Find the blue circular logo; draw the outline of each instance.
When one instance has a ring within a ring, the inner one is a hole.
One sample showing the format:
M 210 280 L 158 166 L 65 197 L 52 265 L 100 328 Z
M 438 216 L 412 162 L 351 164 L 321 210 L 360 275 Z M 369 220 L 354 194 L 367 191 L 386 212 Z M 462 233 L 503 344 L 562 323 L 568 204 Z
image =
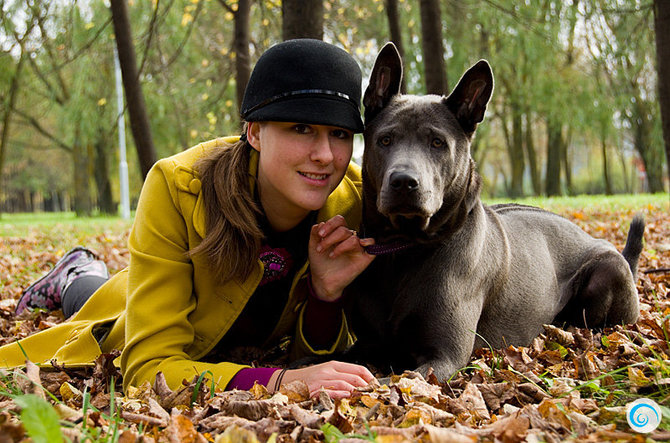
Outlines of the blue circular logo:
M 626 405 L 626 417 L 629 425 L 634 431 L 642 433 L 649 433 L 656 429 L 660 424 L 662 417 L 662 413 L 660 407 L 655 401 L 646 398 L 642 398 Z

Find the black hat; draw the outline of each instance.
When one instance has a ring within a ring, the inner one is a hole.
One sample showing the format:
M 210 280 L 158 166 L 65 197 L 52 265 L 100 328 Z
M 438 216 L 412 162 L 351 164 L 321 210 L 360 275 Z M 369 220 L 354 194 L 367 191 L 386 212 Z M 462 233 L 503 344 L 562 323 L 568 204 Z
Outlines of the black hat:
M 309 39 L 295 39 L 280 43 L 267 50 L 259 59 L 254 68 L 246 88 L 240 112 L 242 119 L 249 121 L 277 121 L 319 124 L 341 127 L 356 132 L 362 132 L 363 126 L 360 114 L 361 83 L 362 79 L 360 68 L 352 56 L 342 49 L 319 40 Z

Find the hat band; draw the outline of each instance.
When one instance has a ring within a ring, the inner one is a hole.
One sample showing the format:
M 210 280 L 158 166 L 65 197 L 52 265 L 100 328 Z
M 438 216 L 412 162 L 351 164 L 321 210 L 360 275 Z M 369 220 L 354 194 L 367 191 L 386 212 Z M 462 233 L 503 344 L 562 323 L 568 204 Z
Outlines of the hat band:
M 251 113 L 272 103 L 288 98 L 292 98 L 298 96 L 331 96 L 343 99 L 347 101 L 359 111 L 359 107 L 350 96 L 344 93 L 332 90 L 318 89 L 305 89 L 303 90 L 291 91 L 276 95 L 258 104 L 243 112 L 243 117 L 247 116 Z

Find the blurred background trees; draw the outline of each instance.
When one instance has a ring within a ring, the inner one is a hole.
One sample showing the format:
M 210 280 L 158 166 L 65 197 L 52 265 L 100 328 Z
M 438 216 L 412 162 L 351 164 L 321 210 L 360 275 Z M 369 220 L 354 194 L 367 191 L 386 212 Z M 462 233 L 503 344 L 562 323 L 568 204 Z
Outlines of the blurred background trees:
M 285 38 L 318 37 L 349 50 L 359 62 L 366 78 L 380 46 L 393 39 L 401 50 L 405 65 L 404 89 L 409 93 L 444 93 L 454 86 L 465 69 L 481 58 L 489 59 L 497 82 L 485 124 L 481 126 L 472 149 L 485 183 L 484 194 L 494 196 L 551 195 L 589 193 L 661 192 L 669 186 L 660 99 L 669 100 L 657 73 L 668 72 L 655 48 L 668 50 L 670 28 L 665 3 L 658 0 L 590 0 L 519 2 L 508 0 L 135 0 L 5 0 L 0 3 L 0 211 L 76 210 L 78 214 L 116 213 L 119 199 L 117 110 L 114 83 L 115 20 L 111 10 L 120 4 L 126 7 L 129 39 L 120 54 L 123 69 L 132 55 L 136 74 L 124 73 L 124 83 L 134 80 L 143 97 L 146 119 L 145 131 L 158 158 L 171 155 L 207 139 L 240 132 L 238 106 L 253 63 L 265 49 Z M 137 103 L 126 88 L 126 122 L 134 129 L 127 134 L 132 202 L 137 198 L 149 160 L 137 155 L 146 145 L 135 133 Z M 670 103 L 663 116 L 670 120 Z M 360 155 L 360 138 L 355 155 Z

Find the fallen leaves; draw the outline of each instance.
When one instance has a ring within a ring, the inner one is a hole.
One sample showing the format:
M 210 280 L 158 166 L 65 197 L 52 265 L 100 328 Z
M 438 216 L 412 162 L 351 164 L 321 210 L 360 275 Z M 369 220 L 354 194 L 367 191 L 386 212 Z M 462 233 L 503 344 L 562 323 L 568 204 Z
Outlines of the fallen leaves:
M 28 365 L 20 370 L 0 372 L 0 441 L 21 441 L 31 432 L 21 412 L 50 404 L 58 418 L 60 434 L 72 440 L 102 440 L 114 435 L 119 442 L 152 441 L 156 442 L 329 441 L 358 438 L 386 442 L 406 441 L 503 442 L 538 441 L 645 441 L 646 437 L 631 431 L 626 420 L 625 404 L 640 396 L 653 397 L 661 406 L 670 403 L 670 247 L 670 225 L 666 211 L 650 210 L 646 213 L 647 227 L 637 286 L 642 306 L 637 324 L 598 330 L 563 328 L 550 325 L 529 346 L 477 350 L 466 368 L 444 383 L 409 371 L 400 375 L 379 374 L 381 382 L 355 392 L 349 399 L 333 400 L 323 391 L 311 399 L 303 382 L 287 384 L 273 396 L 260 384 L 247 391 L 211 392 L 207 377 L 185 381 L 178 390 L 171 390 L 160 373 L 153 385 L 147 384 L 121 392 L 121 375 L 112 363 L 117 354 L 102 355 L 92 368 L 73 369 Z M 97 235 L 56 245 L 47 231 L 20 238 L 2 238 L 0 245 L 0 345 L 62 322 L 60 313 L 27 313 L 18 318 L 12 313 L 22 289 L 49 269 L 65 251 L 79 243 L 93 248 L 115 273 L 127 264 L 126 233 Z M 564 213 L 592 235 L 609 239 L 621 250 L 628 227 L 620 221 L 632 219 L 632 213 L 591 213 L 584 209 Z M 670 440 L 668 419 L 648 437 L 655 440 Z

